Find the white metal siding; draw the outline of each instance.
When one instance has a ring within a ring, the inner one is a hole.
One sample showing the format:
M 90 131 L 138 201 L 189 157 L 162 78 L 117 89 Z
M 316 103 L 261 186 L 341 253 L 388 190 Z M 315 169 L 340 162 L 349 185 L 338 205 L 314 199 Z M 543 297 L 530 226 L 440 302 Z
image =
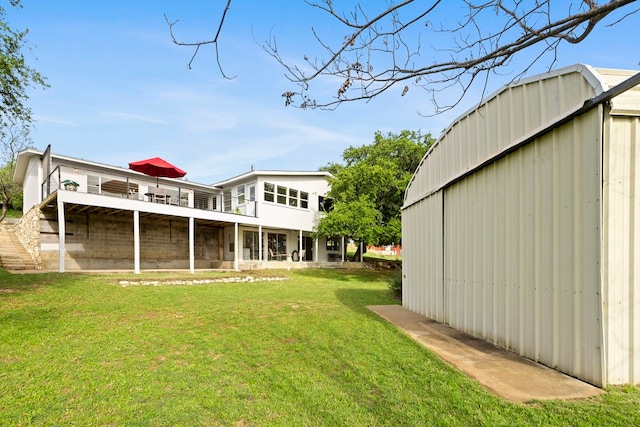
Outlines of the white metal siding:
M 597 109 L 581 117 L 448 188 L 445 192 L 445 221 L 444 228 L 446 321 L 453 327 L 590 382 L 599 384 L 601 376 L 600 341 L 600 253 L 599 212 L 600 174 L 599 137 L 601 133 Z
M 638 203 L 640 159 L 640 121 L 640 89 L 632 89 L 553 130 L 554 123 L 572 113 L 587 100 L 622 82 L 634 73 L 617 70 L 596 70 L 580 66 L 508 86 L 454 123 L 423 158 L 406 191 L 403 212 L 404 306 L 507 348 L 596 385 L 640 383 L 640 207 Z M 549 132 L 498 160 L 493 158 L 542 131 Z M 433 224 L 424 218 L 437 216 L 438 204 L 443 203 L 442 222 Z M 442 308 L 433 305 L 442 298 Z M 609 111 L 603 122 L 604 107 Z
M 610 115 L 640 115 L 640 87 L 635 87 L 624 92 L 620 95 L 614 98 L 611 104 Z M 610 88 L 616 86 L 637 73 L 636 71 L 626 70 L 604 69 L 597 69 L 597 71 L 605 82 L 606 86 Z
M 412 208 L 403 212 L 403 305 L 411 310 L 441 322 L 444 322 L 443 299 L 443 260 L 442 241 L 443 231 L 442 192 L 438 192 L 420 202 Z M 409 229 L 411 235 L 406 234 Z
M 427 154 L 422 161 L 406 191 L 405 198 L 405 205 L 409 205 L 438 189 L 452 179 L 483 163 L 513 144 L 525 139 L 582 106 L 585 100 L 597 95 L 587 77 L 594 79 L 593 75 L 584 76 L 587 70 L 580 68 L 581 72 L 571 67 L 572 72 L 564 72 L 557 75 L 552 74 L 541 80 L 535 80 L 507 87 L 488 100 L 485 104 L 461 117 L 454 125 L 449 128 Z
M 609 128 L 604 146 L 603 233 L 603 310 L 608 384 L 636 383 L 640 382 L 640 304 L 640 125 L 638 117 L 624 117 L 616 116 L 606 123 Z

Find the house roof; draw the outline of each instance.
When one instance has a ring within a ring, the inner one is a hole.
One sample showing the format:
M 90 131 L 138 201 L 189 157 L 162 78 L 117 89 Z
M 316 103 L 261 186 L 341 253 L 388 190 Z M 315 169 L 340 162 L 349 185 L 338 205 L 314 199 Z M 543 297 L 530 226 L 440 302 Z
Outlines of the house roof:
M 478 170 L 539 136 L 598 105 L 608 102 L 611 115 L 622 114 L 640 116 L 640 75 L 637 71 L 596 68 L 581 63 L 524 79 L 506 85 L 463 114 L 450 125 L 424 156 L 405 190 L 405 207 L 410 205 Z
M 326 171 L 285 171 L 263 170 L 252 170 L 243 174 L 212 184 L 216 187 L 222 187 L 249 179 L 263 176 L 278 177 L 323 177 L 325 178 L 332 177 L 332 174 Z
M 52 159 L 55 159 L 56 163 L 83 168 L 85 167 L 89 169 L 102 171 L 124 176 L 149 177 L 146 175 L 132 170 L 128 168 L 120 167 L 74 157 L 51 153 Z M 34 157 L 41 158 L 45 152 L 34 149 L 27 149 L 22 151 L 18 154 L 15 171 L 14 170 L 13 182 L 23 183 L 25 176 L 30 159 Z M 160 178 L 160 180 L 175 181 L 179 181 L 181 186 L 196 189 L 200 188 L 203 189 L 211 190 L 212 186 L 206 184 L 202 184 L 180 179 L 164 178 Z
M 278 177 L 323 177 L 325 178 L 333 176 L 328 172 L 324 171 L 286 171 L 264 170 L 252 170 L 243 174 L 212 184 L 200 184 L 189 181 L 180 180 L 181 185 L 192 187 L 220 188 L 232 184 L 246 180 L 253 177 L 267 176 Z M 130 169 L 63 155 L 52 153 L 51 156 L 59 163 L 64 163 L 71 165 L 85 166 L 93 169 L 97 169 L 122 175 L 141 176 L 146 176 Z M 41 157 L 45 152 L 34 149 L 26 149 L 19 153 L 17 160 L 13 178 L 13 182 L 23 182 L 25 177 L 29 160 L 33 157 Z

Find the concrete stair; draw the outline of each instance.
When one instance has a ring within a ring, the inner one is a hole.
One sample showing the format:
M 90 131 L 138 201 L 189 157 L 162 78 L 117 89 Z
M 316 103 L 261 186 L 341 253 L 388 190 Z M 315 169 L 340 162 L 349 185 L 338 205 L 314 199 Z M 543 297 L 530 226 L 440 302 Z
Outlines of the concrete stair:
M 24 248 L 20 242 L 15 232 L 17 225 L 16 221 L 5 220 L 0 223 L 0 266 L 4 269 L 10 271 L 36 270 L 36 266 L 33 261 L 30 255 Z

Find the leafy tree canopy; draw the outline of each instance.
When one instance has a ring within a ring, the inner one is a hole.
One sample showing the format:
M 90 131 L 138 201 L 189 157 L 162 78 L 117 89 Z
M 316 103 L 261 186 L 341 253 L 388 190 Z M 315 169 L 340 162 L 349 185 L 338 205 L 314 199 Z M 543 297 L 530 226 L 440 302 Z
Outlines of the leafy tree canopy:
M 30 126 L 32 121 L 31 110 L 26 104 L 28 98 L 27 89 L 31 87 L 47 87 L 45 78 L 35 70 L 27 65 L 24 56 L 23 51 L 27 44 L 26 37 L 28 30 L 18 31 L 10 27 L 6 19 L 6 8 L 0 4 L 0 162 L 0 188 L 1 222 L 5 217 L 9 206 L 16 208 L 21 206 L 22 187 L 12 182 L 16 158 L 19 151 L 30 146 L 31 142 L 29 136 Z M 21 7 L 20 0 L 9 0 L 9 4 L 14 7 Z
M 423 135 L 419 132 L 405 130 L 398 134 L 390 133 L 385 135 L 376 132 L 373 144 L 357 147 L 348 147 L 343 154 L 343 164 L 333 163 L 321 168 L 332 173 L 333 177 L 329 179 L 331 189 L 328 195 L 333 201 L 333 209 L 320 219 L 315 230 L 316 234 L 323 237 L 344 236 L 365 244 L 382 245 L 400 242 L 401 236 L 401 208 L 408 183 L 422 158 L 435 140 L 429 134 Z
M 27 43 L 26 38 L 29 30 L 19 31 L 11 28 L 6 19 L 6 8 L 0 5 L 0 129 L 4 135 L 4 129 L 8 124 L 8 120 L 12 123 L 19 121 L 31 123 L 31 109 L 24 103 L 29 99 L 26 90 L 30 87 L 47 87 L 45 78 L 35 70 L 27 65 L 24 56 L 23 51 Z M 21 7 L 19 0 L 9 0 L 10 6 Z

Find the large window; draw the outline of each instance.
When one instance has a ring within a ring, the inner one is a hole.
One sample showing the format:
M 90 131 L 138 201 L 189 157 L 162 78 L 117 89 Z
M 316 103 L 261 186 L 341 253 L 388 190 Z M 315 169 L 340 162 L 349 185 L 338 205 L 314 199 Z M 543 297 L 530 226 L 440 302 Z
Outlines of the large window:
M 324 212 L 331 212 L 333 203 L 332 199 L 326 197 L 320 196 L 318 198 L 319 207 L 319 211 Z
M 326 250 L 331 251 L 336 251 L 340 250 L 340 243 L 338 239 L 336 238 L 328 238 L 326 242 Z
M 292 207 L 299 207 L 305 209 L 309 209 L 309 193 L 292 188 L 288 188 L 284 186 L 276 185 L 272 183 L 264 182 L 264 200 L 268 202 L 274 202 Z M 250 187 L 249 192 L 253 189 Z
M 245 202 L 245 186 L 243 185 L 239 185 L 236 190 L 237 194 L 237 204 L 239 205 L 243 205 Z
M 298 190 L 293 189 L 289 189 L 289 206 L 297 207 L 298 205 Z
M 275 200 L 275 185 L 271 183 L 265 182 L 264 185 L 264 200 L 270 202 L 274 202 Z
M 280 204 L 286 204 L 287 194 L 287 188 L 282 186 L 277 186 L 277 203 Z
M 268 260 L 286 261 L 287 257 L 287 243 L 286 234 L 272 233 L 268 233 Z
M 259 235 L 257 231 L 244 231 L 243 248 L 243 254 L 242 256 L 244 260 L 255 260 L 259 259 Z
M 229 213 L 232 209 L 232 198 L 231 194 L 232 194 L 230 189 L 225 189 L 223 192 L 223 199 L 224 211 Z

